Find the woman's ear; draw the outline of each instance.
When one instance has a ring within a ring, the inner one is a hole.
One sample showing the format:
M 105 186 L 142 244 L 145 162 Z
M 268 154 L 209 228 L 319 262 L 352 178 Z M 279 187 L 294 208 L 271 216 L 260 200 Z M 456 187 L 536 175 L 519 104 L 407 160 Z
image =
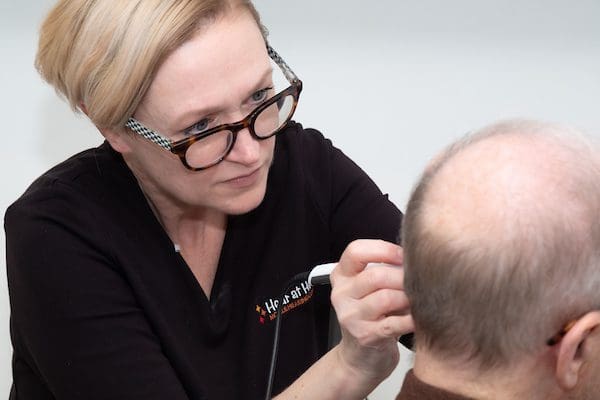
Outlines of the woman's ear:
M 120 131 L 112 129 L 104 128 L 98 128 L 101 133 L 105 138 L 114 150 L 122 154 L 126 153 L 130 151 L 130 147 L 124 135 L 127 134 L 122 130 Z M 79 109 L 89 117 L 86 105 L 84 103 L 79 103 Z
M 558 352 L 556 369 L 555 374 L 560 387 L 567 391 L 571 390 L 576 386 L 580 379 L 583 365 L 590 362 L 591 358 L 600 356 L 590 349 L 590 341 L 595 340 L 600 340 L 600 335 L 598 335 L 600 323 L 600 311 L 593 311 L 586 314 L 577 320 L 561 340 L 558 346 Z M 591 334 L 596 329 L 595 336 Z
M 114 150 L 122 154 L 130 153 L 131 148 L 128 140 L 127 133 L 122 130 L 117 131 L 113 129 L 103 128 L 99 130 Z

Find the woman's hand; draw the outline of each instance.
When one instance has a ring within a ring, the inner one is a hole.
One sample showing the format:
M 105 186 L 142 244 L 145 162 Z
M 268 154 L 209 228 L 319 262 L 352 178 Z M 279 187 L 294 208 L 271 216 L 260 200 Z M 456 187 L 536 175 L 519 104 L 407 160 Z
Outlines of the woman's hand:
M 276 400 L 298 399 L 357 400 L 363 399 L 384 379 L 392 372 L 399 360 L 398 337 L 413 331 L 413 323 L 407 298 L 403 290 L 402 249 L 397 245 L 379 240 L 358 240 L 351 243 L 343 253 L 338 264 L 330 276 L 332 287 L 331 299 L 341 326 L 342 338 L 341 342 L 319 360 L 288 388 Z M 366 268 L 368 263 L 384 263 L 396 266 L 377 266 Z
M 403 290 L 402 248 L 394 244 L 378 240 L 358 240 L 351 243 L 343 253 L 338 264 L 331 274 L 332 291 L 331 298 L 341 327 L 342 339 L 338 347 L 339 361 L 351 376 L 355 376 L 366 387 L 372 389 L 391 373 L 399 361 L 398 338 L 402 335 L 413 331 L 413 323 L 407 298 Z M 366 269 L 367 263 L 384 263 L 395 266 L 376 266 Z

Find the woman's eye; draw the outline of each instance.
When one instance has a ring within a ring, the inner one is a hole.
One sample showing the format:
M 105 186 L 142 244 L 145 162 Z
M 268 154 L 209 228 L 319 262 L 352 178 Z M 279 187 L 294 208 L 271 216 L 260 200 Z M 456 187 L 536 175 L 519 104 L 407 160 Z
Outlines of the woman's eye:
M 260 90 L 256 92 L 251 96 L 251 100 L 256 103 L 262 102 L 266 99 L 269 92 L 272 88 L 266 88 Z
M 204 131 L 209 128 L 210 121 L 208 118 L 204 118 L 185 130 L 186 135 L 192 135 L 203 132 Z

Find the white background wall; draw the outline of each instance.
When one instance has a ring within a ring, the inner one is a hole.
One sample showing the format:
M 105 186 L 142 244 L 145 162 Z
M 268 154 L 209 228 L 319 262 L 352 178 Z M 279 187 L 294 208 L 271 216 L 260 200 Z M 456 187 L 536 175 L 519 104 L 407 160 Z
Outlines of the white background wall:
M 418 0 L 379 0 L 370 2 L 355 0 L 255 0 L 271 33 L 271 42 L 305 83 L 296 119 L 321 130 L 368 172 L 402 209 L 412 185 L 428 159 L 445 144 L 464 133 L 500 118 L 523 116 L 570 123 L 594 134 L 600 134 L 600 0 Z M 0 210 L 4 210 L 36 176 L 74 152 L 100 143 L 101 137 L 85 119 L 73 116 L 70 111 L 38 77 L 32 66 L 38 25 L 54 0 L 0 0 L 0 125 L 2 129 Z M 10 346 L 8 328 L 9 311 L 5 272 L 0 277 L 0 397 L 7 396 L 10 384 Z M 400 384 L 403 367 L 370 398 L 391 400 Z M 4 268 L 4 232 L 0 236 L 0 262 Z

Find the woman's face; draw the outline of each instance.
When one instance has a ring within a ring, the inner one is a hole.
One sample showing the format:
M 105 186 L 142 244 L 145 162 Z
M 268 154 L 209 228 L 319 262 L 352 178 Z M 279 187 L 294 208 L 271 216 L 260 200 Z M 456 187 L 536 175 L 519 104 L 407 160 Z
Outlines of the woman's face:
M 148 127 L 174 140 L 184 138 L 186 130 L 203 129 L 207 122 L 229 123 L 241 120 L 256 107 L 266 89 L 272 88 L 272 69 L 261 32 L 251 15 L 244 11 L 235 11 L 217 20 L 173 52 L 160 67 L 144 99 L 133 116 Z M 127 132 L 121 133 L 116 140 L 109 140 L 115 149 L 121 152 L 145 192 L 161 212 L 182 212 L 207 208 L 230 214 L 240 214 L 250 211 L 260 204 L 265 194 L 268 172 L 272 161 L 275 139 L 256 141 L 245 128 L 238 135 L 234 147 L 221 163 L 202 171 L 190 171 L 184 167 L 178 157 L 141 137 Z

